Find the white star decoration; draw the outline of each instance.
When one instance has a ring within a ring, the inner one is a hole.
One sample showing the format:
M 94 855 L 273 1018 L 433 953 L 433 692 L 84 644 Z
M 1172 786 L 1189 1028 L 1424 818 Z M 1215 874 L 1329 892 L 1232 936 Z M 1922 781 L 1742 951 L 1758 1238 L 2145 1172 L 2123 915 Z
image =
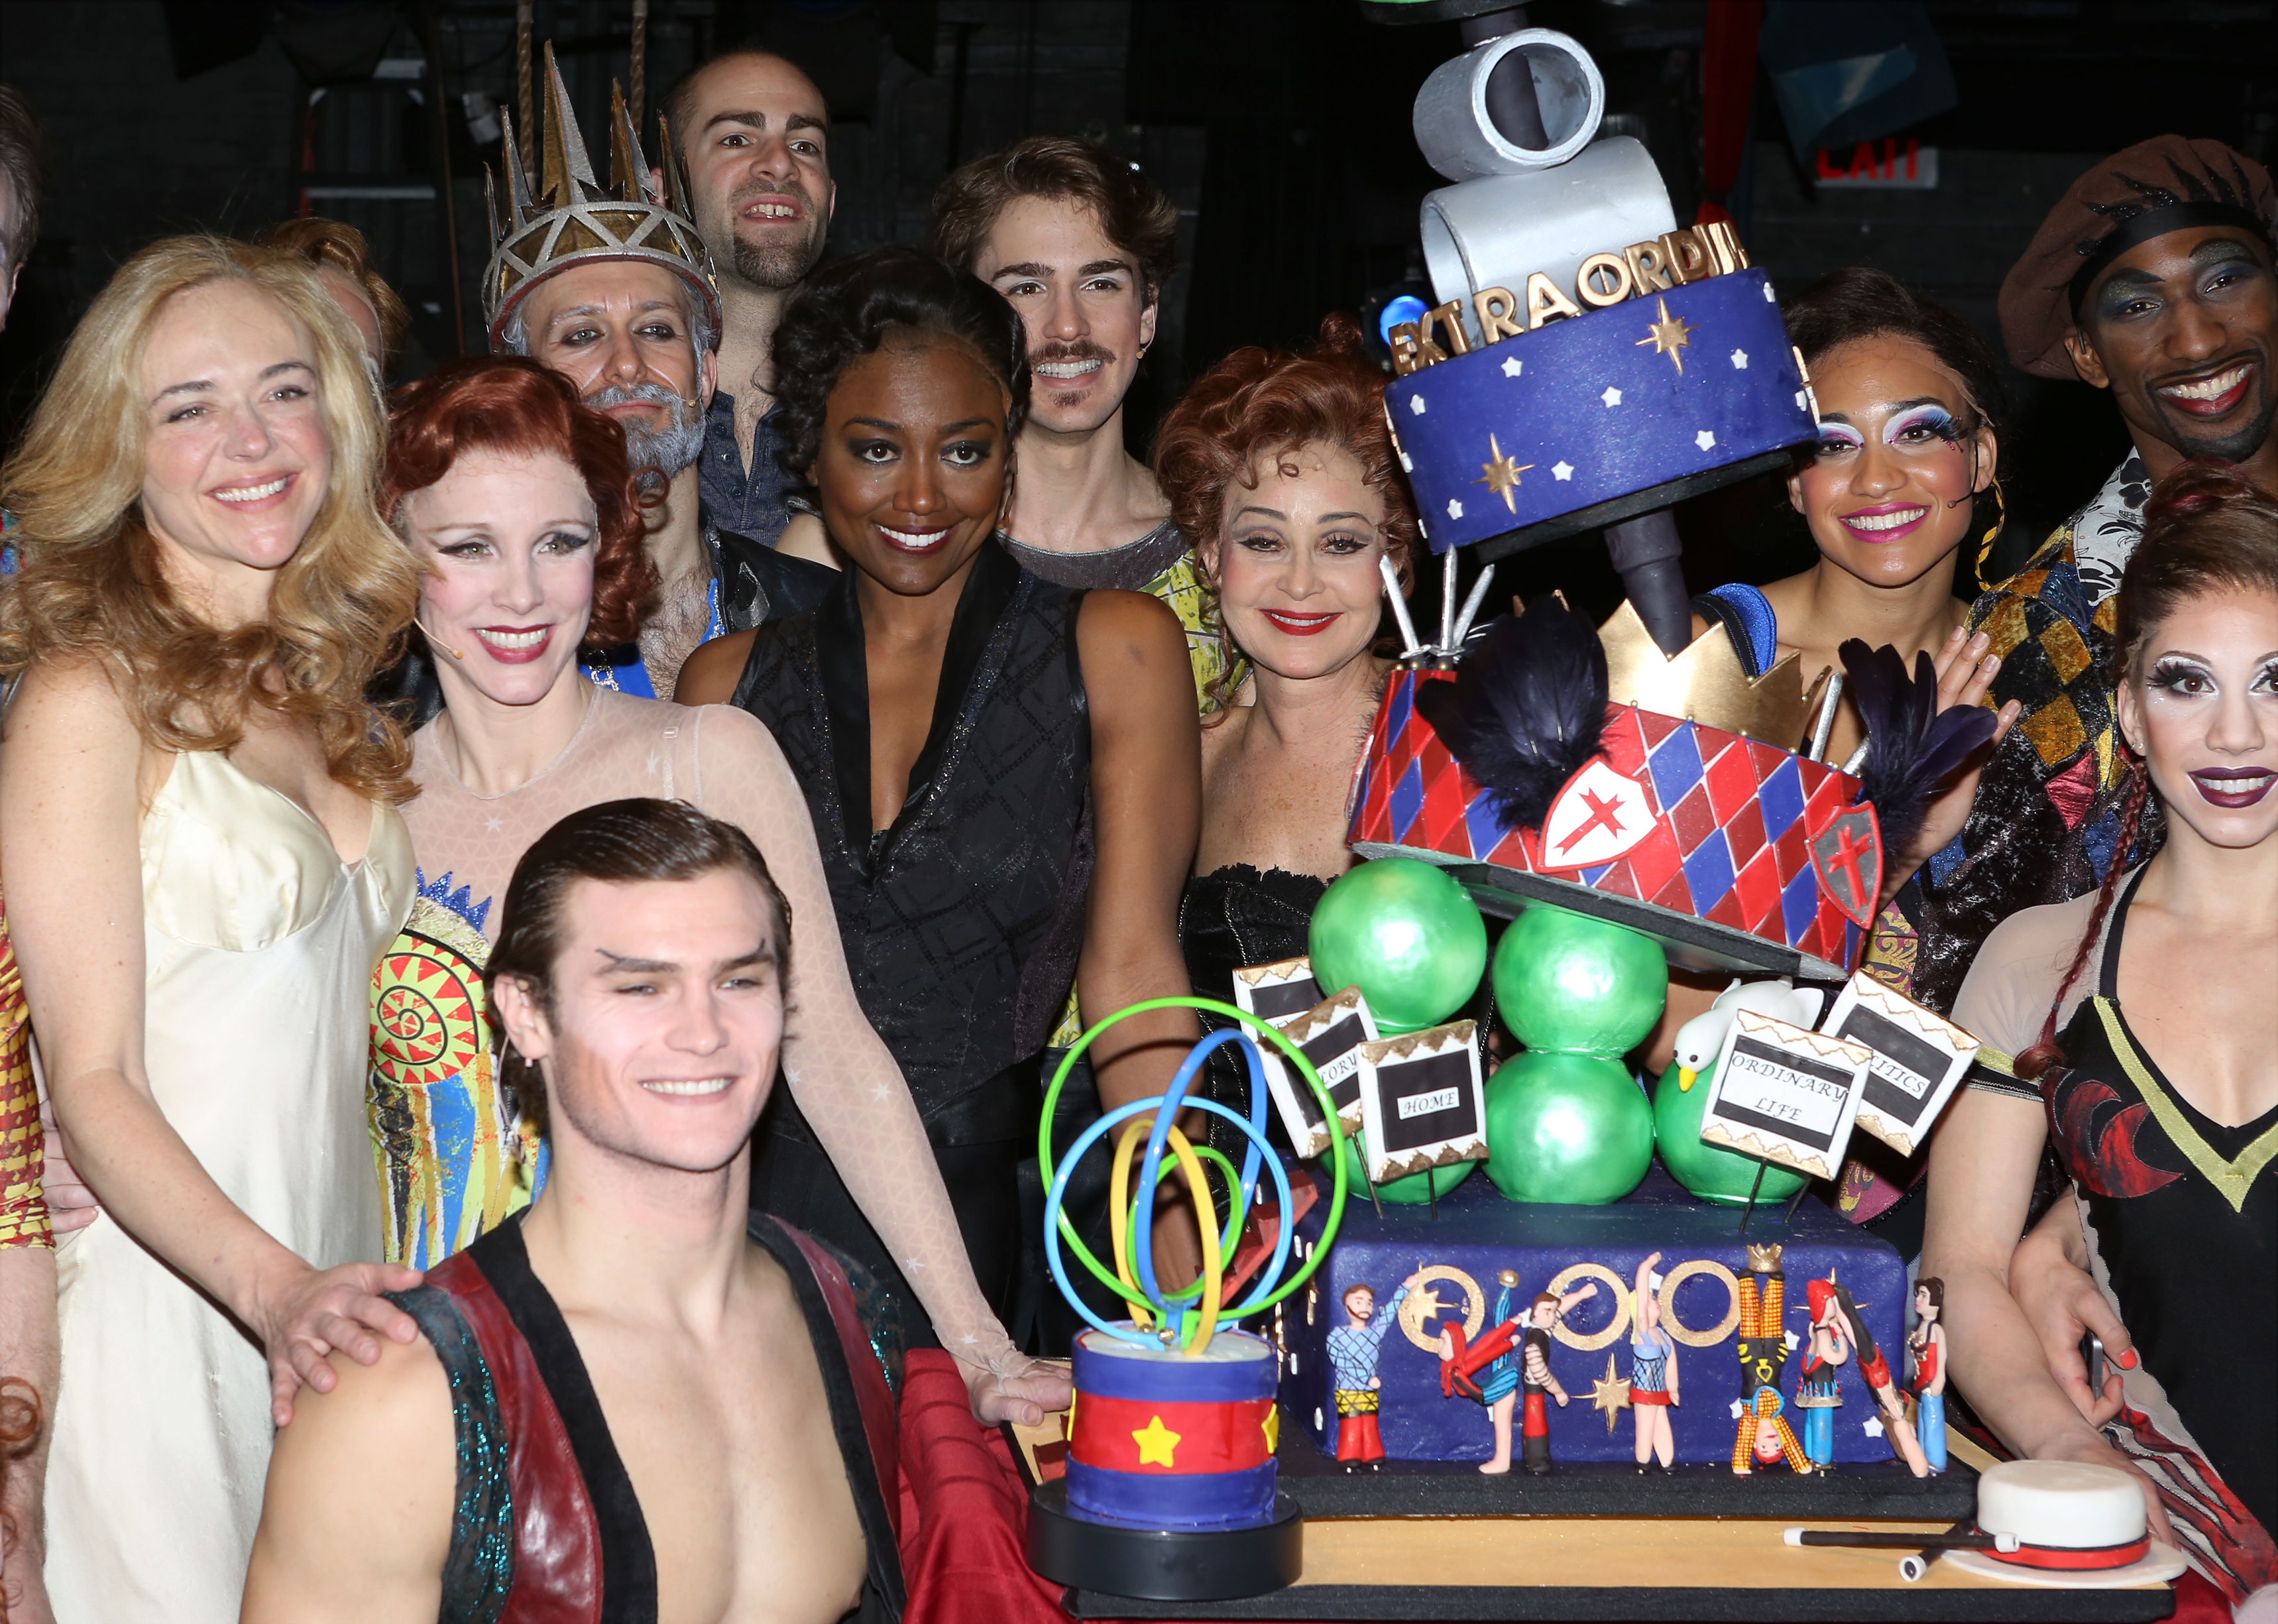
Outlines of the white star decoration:
M 502 831 L 502 820 L 495 816 L 485 820 L 485 831 L 491 833 L 498 833 Z
M 1796 392 L 1794 398 L 1796 406 L 1800 410 L 1806 406 L 1806 392 L 1800 389 Z
M 1464 513 L 1461 502 L 1451 497 L 1447 504 L 1449 515 L 1451 519 L 1460 519 Z
M 1786 1349 L 1791 1352 L 1800 1345 L 1800 1338 L 1797 1333 L 1791 1330 L 1784 1333 L 1784 1343 Z
M 1716 444 L 1716 436 L 1712 431 L 1703 429 L 1695 435 L 1696 445 L 1704 451 L 1713 448 Z
M 1523 363 L 1516 356 L 1505 358 L 1501 369 L 1504 376 L 1513 379 L 1519 378 L 1523 370 Z
M 1773 287 L 1767 280 L 1762 289 L 1764 298 L 1767 303 L 1777 303 L 1777 297 Z
M 1559 481 L 1570 481 L 1574 471 L 1573 466 L 1563 460 L 1553 466 L 1552 471 L 1555 479 Z
M 1748 364 L 1748 357 L 1744 349 L 1736 349 L 1731 354 L 1729 358 L 1731 365 L 1738 370 L 1747 370 Z
M 1409 402 L 1411 412 L 1417 415 L 1423 415 L 1426 410 L 1426 402 L 1419 394 L 1410 395 Z
M 975 1335 L 969 1332 L 961 1337 L 960 1340 L 963 1344 L 969 1345 L 976 1344 L 980 1338 Z
M 1744 1413 L 1744 1405 L 1740 1399 L 1736 1398 L 1731 1400 L 1729 1408 L 1731 1417 L 1737 1420 Z
M 1403 471 L 1412 472 L 1412 462 L 1407 454 L 1403 449 L 1399 454 L 1399 459 Z
M 906 1273 L 921 1272 L 924 1267 L 922 1260 L 913 1258 L 906 1260 L 905 1268 Z
M 1609 386 L 1601 396 L 1601 401 L 1609 409 L 1622 403 L 1623 392 L 1617 387 Z
M 1870 1417 L 1862 1425 L 1862 1429 L 1868 1436 L 1879 1437 L 1884 1435 L 1884 1427 L 1879 1417 Z
M 875 1086 L 872 1092 L 874 1101 L 884 1102 L 890 1099 L 891 1096 L 890 1086 L 881 1084 Z

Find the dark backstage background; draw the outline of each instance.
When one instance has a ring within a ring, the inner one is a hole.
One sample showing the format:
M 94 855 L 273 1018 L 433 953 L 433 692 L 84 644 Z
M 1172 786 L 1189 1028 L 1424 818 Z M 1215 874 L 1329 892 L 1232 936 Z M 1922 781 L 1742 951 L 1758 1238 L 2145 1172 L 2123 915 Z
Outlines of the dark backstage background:
M 477 282 L 488 254 L 481 176 L 500 152 L 498 108 L 516 98 L 517 19 L 554 46 L 587 130 L 601 127 L 612 80 L 634 80 L 651 109 L 685 68 L 722 46 L 759 42 L 800 63 L 829 97 L 838 203 L 830 251 L 921 240 L 930 193 L 950 167 L 1026 134 L 1069 131 L 1106 141 L 1151 172 L 1181 208 L 1182 260 L 1127 420 L 1139 453 L 1187 379 L 1236 345 L 1299 343 L 1335 308 L 1374 314 L 1422 273 L 1417 209 L 1437 185 L 1410 135 L 1410 103 L 1428 72 L 1463 48 L 1454 22 L 1385 26 L 1357 0 L 0 0 L 0 74 L 27 96 L 50 142 L 43 228 L 0 347 L 0 447 L 13 443 L 72 325 L 121 261 L 150 238 L 201 228 L 248 235 L 284 217 L 317 212 L 357 225 L 415 315 L 397 382 L 480 341 Z M 2278 4 L 2242 0 L 1536 0 L 1525 21 L 1572 34 L 1596 57 L 1609 88 L 1603 134 L 1638 135 L 1658 161 L 1680 222 L 1719 193 L 1752 257 L 1786 294 L 1846 263 L 1877 265 L 1970 318 L 1999 349 L 1993 305 L 1999 281 L 2057 195 L 2095 157 L 2165 130 L 2221 140 L 2268 164 L 2278 128 Z M 2092 390 L 2014 372 L 2008 544 L 2022 550 L 2096 490 L 2124 444 L 2119 417 Z M 1770 480 L 1701 496 L 1679 511 L 1693 585 L 1772 578 L 1808 563 L 1809 543 Z M 1523 593 L 1556 583 L 1609 610 L 1619 592 L 1601 549 L 1579 539 L 1520 557 L 1505 578 Z M 1704 118 L 1730 126 L 1718 174 L 1705 172 Z

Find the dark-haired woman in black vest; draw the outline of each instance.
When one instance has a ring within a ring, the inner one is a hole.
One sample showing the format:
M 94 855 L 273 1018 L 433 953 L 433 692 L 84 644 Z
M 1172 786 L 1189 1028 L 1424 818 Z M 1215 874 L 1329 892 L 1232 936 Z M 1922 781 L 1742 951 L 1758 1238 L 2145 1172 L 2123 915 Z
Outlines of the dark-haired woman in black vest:
M 684 704 L 732 700 L 774 731 L 811 806 L 859 999 L 898 1062 L 926 1125 L 982 1291 L 1008 1322 L 1022 1282 L 1019 1161 L 1033 1153 L 1039 1098 L 1037 1064 L 1074 984 L 1087 1023 L 1140 1000 L 1187 991 L 1175 912 L 1199 826 L 1197 724 L 1182 630 L 1163 605 L 1139 593 L 1065 590 L 1031 577 L 990 540 L 1011 495 L 1013 444 L 1028 395 L 1022 329 L 1012 309 L 987 285 L 909 249 L 880 249 L 828 267 L 787 311 L 774 341 L 790 461 L 810 484 L 845 573 L 837 589 L 813 611 L 699 649 L 681 678 Z M 893 1285 L 902 1279 L 788 1098 L 763 1123 L 753 1183 L 753 1203 L 847 1251 Z M 1169 1009 L 1122 1023 L 1091 1050 L 1105 1107 L 1163 1091 L 1196 1032 L 1187 1012 Z

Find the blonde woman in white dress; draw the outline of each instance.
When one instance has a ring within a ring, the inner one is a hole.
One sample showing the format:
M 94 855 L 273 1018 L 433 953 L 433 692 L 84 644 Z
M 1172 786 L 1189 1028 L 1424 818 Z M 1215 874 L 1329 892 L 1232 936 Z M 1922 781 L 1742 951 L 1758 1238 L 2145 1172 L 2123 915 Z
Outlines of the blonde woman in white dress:
M 377 956 L 409 909 L 413 858 L 395 803 L 409 794 L 403 740 L 362 702 L 364 682 L 413 612 L 416 569 L 372 507 L 383 427 L 353 334 L 310 269 L 289 256 L 212 238 L 157 242 L 125 265 L 79 327 L 0 494 L 19 521 L 20 570 L 0 607 L 0 672 L 19 678 L 0 742 L 0 870 L 46 1084 L 69 1159 L 102 1205 L 100 1217 L 58 1245 L 57 1313 L 62 1356 L 46 1490 L 46 1600 L 65 1624 L 218 1624 L 235 1619 L 271 1440 L 301 1383 L 330 1389 L 330 1355 L 375 1361 L 381 1335 L 409 1342 L 413 1323 L 378 1294 L 417 1282 L 412 1271 L 381 1265 L 379 1209 L 363 1113 L 369 989 Z

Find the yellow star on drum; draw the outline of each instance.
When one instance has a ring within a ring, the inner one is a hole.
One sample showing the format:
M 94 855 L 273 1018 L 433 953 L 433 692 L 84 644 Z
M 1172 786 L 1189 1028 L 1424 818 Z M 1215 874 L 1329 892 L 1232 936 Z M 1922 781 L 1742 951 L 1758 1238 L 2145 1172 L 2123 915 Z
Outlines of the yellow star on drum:
M 1268 1455 L 1275 1453 L 1278 1449 L 1279 1415 L 1278 1404 L 1268 1411 L 1268 1413 L 1261 1425 L 1265 1435 Z
M 1649 325 L 1649 336 L 1636 341 L 1636 347 L 1654 346 L 1657 354 L 1669 355 L 1680 375 L 1684 372 L 1681 350 L 1689 344 L 1689 334 L 1694 328 L 1681 318 L 1671 317 L 1666 307 L 1665 297 L 1657 297 L 1658 320 Z
M 1131 1435 L 1138 1448 L 1138 1464 L 1174 1467 L 1173 1452 L 1182 1436 L 1166 1427 L 1160 1414 L 1152 1416 L 1147 1428 L 1135 1430 Z

